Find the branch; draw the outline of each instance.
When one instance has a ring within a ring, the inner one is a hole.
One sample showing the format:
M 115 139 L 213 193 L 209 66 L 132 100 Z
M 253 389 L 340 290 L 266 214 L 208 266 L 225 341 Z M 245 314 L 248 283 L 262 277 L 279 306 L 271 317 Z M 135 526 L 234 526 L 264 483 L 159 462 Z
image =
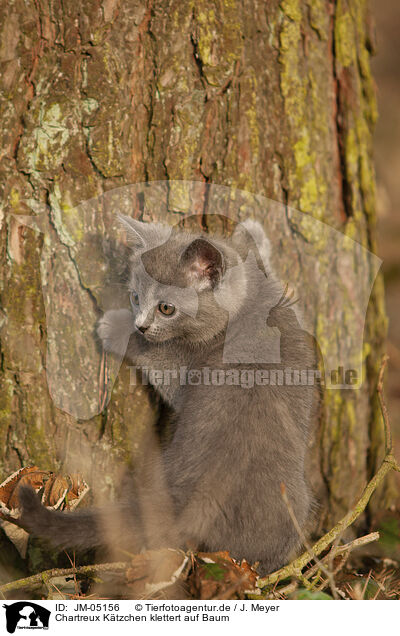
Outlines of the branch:
M 373 532 L 369 534 L 358 538 L 342 545 L 333 545 L 328 554 L 321 559 L 322 563 L 332 561 L 338 556 L 343 556 L 341 563 L 337 566 L 333 572 L 335 576 L 343 567 L 347 561 L 353 549 L 375 541 L 379 540 L 380 536 L 379 532 Z M 304 573 L 305 578 L 309 579 L 315 575 L 318 571 L 318 563 Z M 320 592 L 329 582 L 329 580 L 318 588 Z
M 332 593 L 334 598 L 338 599 L 338 593 L 333 574 L 329 568 L 320 560 L 313 550 L 301 528 L 300 524 L 298 522 L 291 504 L 287 496 L 285 485 L 282 482 L 281 487 L 281 494 L 287 508 L 292 521 L 299 536 L 305 548 L 315 562 L 317 567 L 326 575 L 329 581 Z M 303 581 L 304 584 L 307 581 Z
M 129 563 L 123 562 L 116 562 L 114 563 L 107 563 L 88 565 L 78 567 L 66 568 L 56 568 L 41 572 L 32 576 L 10 582 L 0 586 L 0 593 L 4 594 L 11 591 L 24 588 L 35 588 L 42 585 L 48 586 L 48 584 L 51 578 L 63 576 L 73 576 L 77 574 L 91 576 L 96 573 L 100 572 L 118 570 L 124 570 L 128 568 Z

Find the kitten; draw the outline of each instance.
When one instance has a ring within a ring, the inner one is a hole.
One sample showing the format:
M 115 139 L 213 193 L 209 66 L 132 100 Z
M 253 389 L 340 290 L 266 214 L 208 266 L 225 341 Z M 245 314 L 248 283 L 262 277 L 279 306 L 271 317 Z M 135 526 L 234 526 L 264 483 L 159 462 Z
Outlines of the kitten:
M 22 520 L 27 529 L 59 546 L 92 547 L 109 541 L 129 547 L 131 551 L 145 547 L 193 545 L 210 551 L 227 550 L 235 557 L 252 563 L 258 561 L 262 572 L 269 572 L 283 565 L 300 540 L 281 495 L 280 484 L 285 483 L 287 495 L 299 523 L 303 528 L 310 514 L 312 499 L 305 478 L 305 459 L 309 433 L 319 402 L 319 386 L 259 384 L 238 386 L 237 378 L 249 378 L 249 371 L 264 373 L 269 369 L 317 369 L 317 358 L 313 339 L 301 329 L 295 312 L 282 297 L 282 289 L 268 264 L 265 269 L 259 251 L 268 246 L 261 227 L 252 221 L 238 226 L 230 239 L 188 233 L 157 224 L 146 224 L 123 216 L 132 246 L 129 288 L 131 308 L 107 311 L 99 323 L 98 330 L 105 351 L 128 357 L 136 367 L 144 367 L 153 386 L 174 412 L 175 428 L 173 437 L 166 449 L 151 445 L 135 484 L 131 484 L 127 500 L 103 510 L 92 509 L 69 513 L 50 511 L 42 507 L 30 489 L 21 488 Z M 206 369 L 202 382 L 199 372 Z

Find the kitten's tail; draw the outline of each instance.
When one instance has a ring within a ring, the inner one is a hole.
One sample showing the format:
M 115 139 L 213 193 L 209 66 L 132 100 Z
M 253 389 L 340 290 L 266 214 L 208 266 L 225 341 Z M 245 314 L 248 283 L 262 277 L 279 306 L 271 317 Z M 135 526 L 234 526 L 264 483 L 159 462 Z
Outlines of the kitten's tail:
M 82 550 L 94 547 L 112 545 L 117 535 L 121 536 L 122 516 L 127 513 L 121 507 L 111 506 L 105 510 L 95 509 L 67 512 L 48 509 L 41 504 L 38 497 L 33 489 L 27 486 L 19 486 L 18 495 L 22 511 L 20 522 L 23 528 L 35 536 L 46 539 L 56 548 L 74 547 Z

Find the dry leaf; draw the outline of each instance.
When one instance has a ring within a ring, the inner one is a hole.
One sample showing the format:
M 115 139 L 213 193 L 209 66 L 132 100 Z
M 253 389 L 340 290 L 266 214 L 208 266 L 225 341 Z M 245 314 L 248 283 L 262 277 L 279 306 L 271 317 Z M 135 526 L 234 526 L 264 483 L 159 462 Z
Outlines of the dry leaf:
M 43 490 L 41 500 L 44 505 L 51 508 L 70 509 L 76 506 L 77 504 L 89 490 L 88 486 L 79 474 L 74 474 L 65 476 L 57 475 L 50 471 L 45 471 L 39 470 L 37 466 L 23 468 L 10 475 L 0 486 L 0 510 L 5 514 L 9 516 L 15 516 L 14 512 L 18 509 L 19 505 L 18 498 L 18 487 L 21 485 L 29 485 L 37 491 Z
M 11 475 L 0 485 L 0 508 L 3 509 L 9 513 L 13 513 L 18 507 L 18 502 L 17 489 L 20 484 L 29 485 L 36 490 L 39 490 L 44 484 L 44 478 L 49 474 L 45 471 L 40 471 L 37 466 L 35 466 L 22 468 Z
M 145 597 L 146 598 L 153 597 L 162 591 L 165 598 L 168 587 L 172 590 L 179 581 L 183 581 L 186 577 L 189 567 L 189 557 L 183 552 L 179 550 L 169 549 L 152 550 L 133 556 L 131 565 L 126 572 L 126 577 L 127 583 L 131 589 L 132 597 L 135 598 Z
M 11 475 L 0 484 L 0 523 L 7 535 L 17 548 L 22 556 L 25 556 L 28 537 L 27 533 L 20 527 L 13 525 L 13 521 L 18 519 L 19 515 L 18 489 L 20 485 L 28 485 L 41 494 L 41 501 L 45 506 L 62 510 L 75 508 L 89 490 L 88 486 L 79 474 L 74 474 L 65 476 L 57 475 L 50 471 L 42 471 L 37 466 L 23 467 Z

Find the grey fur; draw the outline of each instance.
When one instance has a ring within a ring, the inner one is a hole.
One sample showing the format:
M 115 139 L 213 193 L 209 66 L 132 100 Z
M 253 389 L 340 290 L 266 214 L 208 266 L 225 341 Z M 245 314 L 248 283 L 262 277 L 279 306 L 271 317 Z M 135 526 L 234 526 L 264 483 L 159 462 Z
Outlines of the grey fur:
M 256 386 L 248 389 L 236 386 L 181 386 L 177 379 L 169 386 L 155 387 L 175 413 L 175 431 L 171 443 L 159 453 L 153 443 L 136 483 L 130 487 L 126 502 L 104 511 L 94 509 L 66 514 L 45 510 L 28 489 L 22 490 L 23 520 L 29 530 L 59 545 L 72 545 L 83 548 L 104 543 L 107 525 L 109 541 L 121 542 L 121 537 L 129 547 L 190 544 L 210 550 L 229 550 L 234 557 L 260 562 L 261 572 L 271 571 L 284 563 L 298 543 L 298 536 L 280 494 L 280 484 L 284 483 L 298 522 L 304 526 L 310 514 L 312 498 L 304 476 L 307 444 L 311 423 L 316 417 L 320 389 L 315 386 Z M 239 342 L 266 307 L 271 308 L 262 321 L 279 328 L 281 363 L 270 365 L 274 368 L 316 369 L 315 343 L 301 328 L 294 310 L 277 302 L 283 291 L 270 271 L 263 272 L 265 307 L 260 300 L 260 272 L 263 267 L 256 245 L 261 226 L 254 223 L 238 228 L 231 239 L 192 235 L 123 218 L 133 244 L 130 287 L 139 297 L 139 307 L 107 311 L 99 323 L 98 332 L 105 350 L 121 356 L 125 352 L 134 365 L 157 369 L 174 369 L 184 366 L 194 369 L 266 369 L 269 365 L 257 362 L 223 362 L 229 323 L 229 338 Z M 176 305 L 174 316 L 163 316 L 156 308 L 161 300 Z M 269 251 L 265 236 L 260 248 Z M 143 335 L 137 327 L 148 328 Z

